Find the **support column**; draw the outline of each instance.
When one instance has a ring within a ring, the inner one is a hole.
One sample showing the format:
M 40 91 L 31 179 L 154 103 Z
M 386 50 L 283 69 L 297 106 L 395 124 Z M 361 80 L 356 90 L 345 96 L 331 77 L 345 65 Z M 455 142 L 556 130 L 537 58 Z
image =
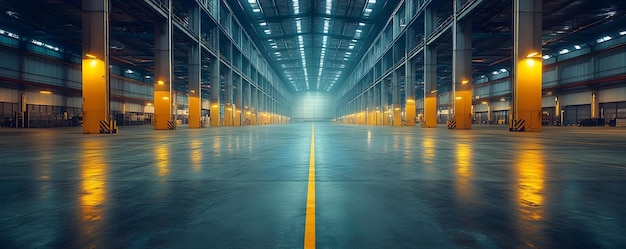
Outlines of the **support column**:
M 204 123 L 202 119 L 201 102 L 201 53 L 199 44 L 193 44 L 190 49 L 189 56 L 189 67 L 188 65 L 189 73 L 188 87 L 189 91 L 188 99 L 189 119 L 189 128 L 204 128 Z
M 375 117 L 375 113 L 374 98 L 373 89 L 371 89 L 367 91 L 367 124 L 370 125 L 374 125 L 376 124 Z
M 252 125 L 252 89 L 251 84 L 247 82 L 246 91 L 245 110 L 245 120 L 246 120 L 245 124 L 248 125 Z
M 564 112 L 561 105 L 561 99 L 560 95 L 557 94 L 555 98 L 555 116 L 559 121 L 558 125 L 560 126 L 563 125 L 563 112 Z
M 600 118 L 600 109 L 597 94 L 598 91 L 594 90 L 592 90 L 591 99 L 591 118 Z
M 237 81 L 236 88 L 236 92 L 235 105 L 236 109 L 235 116 L 235 126 L 240 126 L 242 125 L 242 121 L 244 118 L 245 112 L 243 106 L 243 77 L 239 77 Z
M 114 132 L 109 129 L 102 130 L 100 123 L 106 124 L 104 128 L 110 128 L 112 121 L 110 116 L 109 99 L 110 92 L 109 81 L 109 7 L 110 5 L 108 0 L 96 1 L 82 0 L 83 38 L 83 43 L 82 48 L 83 52 L 82 67 L 83 126 L 82 130 L 84 134 L 92 133 L 117 133 L 117 127 Z M 25 112 L 25 97 L 22 97 L 22 116 Z M 23 122 L 26 117 L 22 117 Z
M 384 126 L 389 125 L 388 120 L 389 122 L 389 112 L 388 95 L 389 83 L 386 79 L 382 79 L 381 82 L 381 101 L 382 125 Z
M 373 90 L 374 92 L 372 100 L 373 104 L 373 108 L 375 109 L 374 118 L 374 125 L 378 125 L 376 126 L 382 125 L 382 110 L 380 106 L 381 105 L 380 96 L 381 88 L 374 85 Z
M 416 114 L 415 88 L 415 75 L 414 64 L 412 61 L 408 60 L 405 65 L 405 96 L 406 101 L 405 106 L 405 117 L 407 126 L 415 126 Z
M 492 124 L 492 103 L 489 101 L 487 104 L 488 124 Z
M 541 53 L 542 49 L 542 15 L 541 10 L 542 4 L 542 0 L 514 0 L 514 25 L 513 29 L 514 37 L 513 72 L 513 86 L 512 119 L 509 125 L 509 131 L 533 131 L 537 132 L 541 131 L 542 113 L 542 57 Z
M 472 47 L 472 33 L 471 28 L 472 23 L 469 21 L 461 22 L 457 20 L 455 14 L 455 21 L 453 27 L 453 80 L 454 102 L 453 101 L 454 114 L 453 118 L 448 123 L 448 129 L 471 129 L 472 125 L 472 116 L 471 112 L 472 104 Z M 459 0 L 455 0 L 455 9 L 460 8 L 463 3 Z
M 211 82 L 210 105 L 210 121 L 211 127 L 219 127 L 221 123 L 221 118 L 220 114 L 221 108 L 221 102 L 220 98 L 221 92 L 221 86 L 220 65 L 219 56 L 212 61 L 211 70 Z
M 157 83 L 154 87 L 154 130 L 170 130 L 175 129 L 176 124 L 172 114 L 172 92 L 171 88 L 172 78 L 172 32 L 172 28 L 171 13 L 165 22 L 157 22 L 155 25 L 155 79 Z
M 188 108 L 189 112 L 188 127 L 191 128 L 204 128 L 205 125 L 202 118 L 201 97 L 201 49 L 199 43 L 192 43 L 188 55 L 189 60 L 188 65 L 189 74 L 188 87 L 189 92 L 188 99 Z M 200 29 L 200 7 L 195 5 L 189 9 L 189 18 L 190 28 L 195 31 L 199 39 Z
M 254 90 L 254 94 L 252 96 L 253 105 L 252 112 L 252 124 L 254 125 L 258 125 L 258 121 L 259 99 L 259 93 L 258 89 L 255 88 Z
M 398 72 L 394 70 L 392 73 L 392 125 L 395 126 L 401 126 L 402 124 L 402 116 L 401 103 L 400 105 L 401 100 L 400 93 L 401 95 L 400 84 L 400 79 L 398 76 Z
M 424 107 L 423 128 L 435 128 L 437 124 L 437 52 L 435 47 L 427 43 L 424 47 Z M 425 36 L 428 37 L 433 32 L 436 21 L 436 15 L 432 9 L 427 8 L 425 14 Z
M 233 103 L 233 73 L 232 71 L 229 67 L 225 75 L 225 89 L 224 100 L 225 104 L 224 111 L 224 126 L 234 126 L 234 117 L 235 109 Z

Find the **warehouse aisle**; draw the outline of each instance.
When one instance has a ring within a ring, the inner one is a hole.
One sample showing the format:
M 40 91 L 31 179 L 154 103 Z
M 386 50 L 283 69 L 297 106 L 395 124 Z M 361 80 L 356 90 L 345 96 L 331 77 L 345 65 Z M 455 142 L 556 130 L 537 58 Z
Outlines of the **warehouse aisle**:
M 279 126 L 227 127 L 192 130 L 182 127 L 174 131 L 155 131 L 148 127 L 123 127 L 119 135 L 84 135 L 76 128 L 50 129 L 0 130 L 0 245 L 8 248 L 303 248 L 306 216 L 314 215 L 317 248 L 626 248 L 626 212 L 624 208 L 626 197 L 626 132 L 622 129 L 568 127 L 546 128 L 542 133 L 509 133 L 500 126 L 478 126 L 473 130 L 424 129 L 404 127 L 379 127 L 315 124 L 315 161 L 311 162 L 312 123 Z M 315 212 L 307 213 L 309 170 L 315 164 Z

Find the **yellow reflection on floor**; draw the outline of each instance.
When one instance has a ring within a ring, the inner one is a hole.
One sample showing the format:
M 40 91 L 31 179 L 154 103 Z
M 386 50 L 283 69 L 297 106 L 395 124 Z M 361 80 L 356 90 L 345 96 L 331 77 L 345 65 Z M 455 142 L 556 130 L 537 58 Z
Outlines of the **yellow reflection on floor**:
M 157 164 L 158 174 L 159 177 L 163 177 L 168 175 L 169 173 L 169 148 L 167 144 L 163 143 L 160 143 L 155 146 L 155 156 Z
M 201 168 L 202 156 L 203 158 L 202 151 L 202 142 L 198 139 L 193 139 L 190 144 L 190 157 L 191 155 L 192 168 L 194 172 L 199 172 Z
M 543 146 L 538 143 L 525 143 L 521 145 L 517 151 L 516 165 L 518 182 L 518 192 L 519 210 L 524 220 L 541 220 L 543 215 L 544 208 L 543 210 L 544 197 L 542 194 L 544 187 L 544 180 L 545 170 L 544 163 Z
M 435 141 L 433 138 L 425 137 L 422 142 L 423 152 L 422 156 L 423 160 L 423 162 L 427 164 L 431 164 L 434 163 L 435 153 Z
M 471 187 L 472 169 L 471 170 L 472 162 L 472 153 L 470 145 L 465 143 L 458 143 L 456 146 L 456 190 L 457 196 L 467 202 L 471 200 L 473 191 L 472 191 Z
M 103 153 L 103 145 L 102 141 L 92 140 L 83 141 L 82 148 L 80 172 L 81 182 L 81 190 L 82 190 L 80 198 L 81 206 L 81 217 L 83 221 L 97 221 L 102 219 L 103 209 L 102 205 L 106 199 L 106 173 L 108 166 L 106 157 Z M 87 226 L 85 232 L 92 235 L 94 227 L 92 226 Z
M 221 137 L 214 137 L 213 142 L 213 147 L 214 151 L 212 152 L 214 153 L 213 156 L 217 157 L 221 156 Z

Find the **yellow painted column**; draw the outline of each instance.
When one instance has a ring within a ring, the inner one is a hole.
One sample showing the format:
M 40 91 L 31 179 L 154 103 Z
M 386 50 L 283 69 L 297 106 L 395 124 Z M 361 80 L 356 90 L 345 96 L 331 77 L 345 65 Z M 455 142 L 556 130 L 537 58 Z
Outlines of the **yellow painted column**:
M 234 124 L 234 109 L 232 104 L 228 103 L 225 104 L 224 117 L 224 126 L 233 126 Z
M 109 24 L 109 1 L 94 1 L 82 0 L 83 11 L 82 15 L 83 19 L 83 43 L 82 47 L 83 51 L 82 68 L 83 125 L 82 132 L 86 134 L 91 133 L 101 133 L 100 122 L 103 121 L 108 125 L 110 121 L 109 96 Z M 25 98 L 22 94 L 22 105 L 25 106 Z M 24 107 L 21 112 L 24 113 L 25 109 Z
M 246 125 L 251 125 L 252 119 L 252 111 L 250 109 L 246 109 L 245 114 L 246 122 L 243 123 Z
M 415 76 L 414 63 L 410 60 L 406 62 L 405 69 L 405 114 L 406 126 L 415 126 L 416 115 L 415 96 L 415 83 L 414 74 Z
M 247 125 L 252 125 L 252 87 L 250 83 L 248 82 L 246 82 L 246 90 L 245 97 L 246 95 L 245 102 L 245 120 L 244 124 Z
M 235 102 L 235 122 L 235 126 L 241 126 L 245 114 L 242 110 L 244 109 L 243 102 L 243 78 L 240 76 L 238 76 L 236 91 Z
M 189 88 L 188 103 L 189 114 L 188 127 L 191 128 L 203 128 L 204 124 L 202 119 L 201 102 L 201 67 L 200 48 L 199 44 L 193 44 L 191 47 L 189 57 L 189 75 L 188 90 Z
M 220 107 L 219 102 L 215 103 L 216 102 L 211 101 L 210 106 L 210 110 L 209 108 L 210 114 L 210 123 L 211 127 L 216 127 L 220 126 L 221 119 L 220 118 Z
M 384 126 L 389 125 L 388 123 L 389 117 L 388 88 L 389 88 L 388 81 L 384 78 L 381 82 L 381 107 L 380 105 L 381 111 L 381 125 Z
M 241 126 L 242 124 L 241 118 L 242 116 L 242 110 L 238 109 L 240 108 L 232 107 L 236 110 L 235 113 L 235 124 L 233 125 L 237 126 Z
M 597 94 L 599 92 L 595 90 L 592 90 L 591 99 L 591 118 L 599 118 L 600 116 L 600 107 Z
M 448 129 L 471 129 L 473 117 L 471 112 L 472 100 L 472 68 L 472 52 L 471 27 L 472 23 L 468 21 L 460 23 L 456 18 L 453 26 L 453 79 L 454 101 L 453 103 L 454 113 L 453 119 L 448 122 Z M 461 8 L 462 2 L 457 0 L 455 3 L 455 8 Z
M 188 53 L 188 69 L 189 73 L 188 88 L 189 93 L 188 96 L 188 109 L 189 113 L 188 126 L 190 128 L 203 128 L 205 125 L 202 117 L 201 96 L 201 49 L 199 43 L 192 43 Z M 195 31 L 200 39 L 200 23 L 201 19 L 200 8 L 188 8 L 190 28 Z
M 155 33 L 154 37 L 155 43 L 155 77 L 156 83 L 154 86 L 154 130 L 170 130 L 175 129 L 176 125 L 172 113 L 172 92 L 171 88 L 172 80 L 172 31 L 171 14 L 165 23 L 155 23 Z
M 399 75 L 398 77 L 399 72 L 393 70 L 392 75 L 392 126 L 402 126 L 402 114 L 401 97 L 400 82 Z
M 405 107 L 406 125 L 409 126 L 415 126 L 416 124 L 416 107 L 415 100 L 413 99 L 408 99 L 407 98 Z
M 514 49 L 513 62 L 514 60 L 513 86 L 512 119 L 510 123 L 510 131 L 524 131 L 537 132 L 541 131 L 542 113 L 542 41 L 541 37 L 542 31 L 542 15 L 541 10 L 542 4 L 542 0 L 514 0 L 514 23 L 513 27 L 514 39 Z
M 260 91 L 257 89 L 255 89 L 255 91 L 252 96 L 253 100 L 253 107 L 252 116 L 253 114 L 252 121 L 253 121 L 252 124 L 255 125 L 259 125 L 259 120 L 261 111 L 260 106 Z
M 406 126 L 416 126 L 416 93 L 415 86 L 416 88 L 415 71 L 415 63 L 411 60 L 407 60 L 405 64 L 405 109 L 404 107 Z M 415 29 L 407 29 L 405 37 L 406 37 L 406 48 L 405 53 L 411 49 L 409 44 L 412 44 L 415 37 Z
M 221 115 L 221 89 L 220 62 L 218 58 L 212 58 L 211 72 L 210 81 L 211 86 L 210 97 L 210 123 L 211 127 L 218 127 L 222 124 Z
M 393 126 L 402 126 L 402 111 L 400 105 L 398 104 L 399 105 L 394 105 L 393 110 Z
M 389 125 L 389 108 L 387 107 L 385 107 L 383 112 L 382 115 L 382 126 L 385 126 Z
M 424 107 L 423 116 L 424 128 L 435 128 L 437 124 L 437 54 L 436 47 L 427 43 L 424 47 Z M 424 25 L 425 35 L 428 36 L 436 29 L 436 19 L 437 17 L 435 11 L 430 8 L 426 8 L 424 16 L 425 18 Z

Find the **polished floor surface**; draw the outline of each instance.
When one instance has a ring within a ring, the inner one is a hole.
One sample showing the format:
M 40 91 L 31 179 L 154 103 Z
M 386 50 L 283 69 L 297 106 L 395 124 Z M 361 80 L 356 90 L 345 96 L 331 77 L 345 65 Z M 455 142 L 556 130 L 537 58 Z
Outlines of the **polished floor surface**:
M 315 123 L 315 241 L 318 248 L 626 248 L 626 128 L 547 127 L 541 133 L 511 133 L 501 126 L 478 126 L 471 130 L 423 129 L 412 127 L 383 127 L 338 125 Z M 155 131 L 148 127 L 122 127 L 118 135 L 83 135 L 78 128 L 41 129 L 0 129 L 0 248 L 303 248 L 304 238 L 312 123 L 232 128 L 225 127 L 194 130 L 182 127 L 174 131 Z

